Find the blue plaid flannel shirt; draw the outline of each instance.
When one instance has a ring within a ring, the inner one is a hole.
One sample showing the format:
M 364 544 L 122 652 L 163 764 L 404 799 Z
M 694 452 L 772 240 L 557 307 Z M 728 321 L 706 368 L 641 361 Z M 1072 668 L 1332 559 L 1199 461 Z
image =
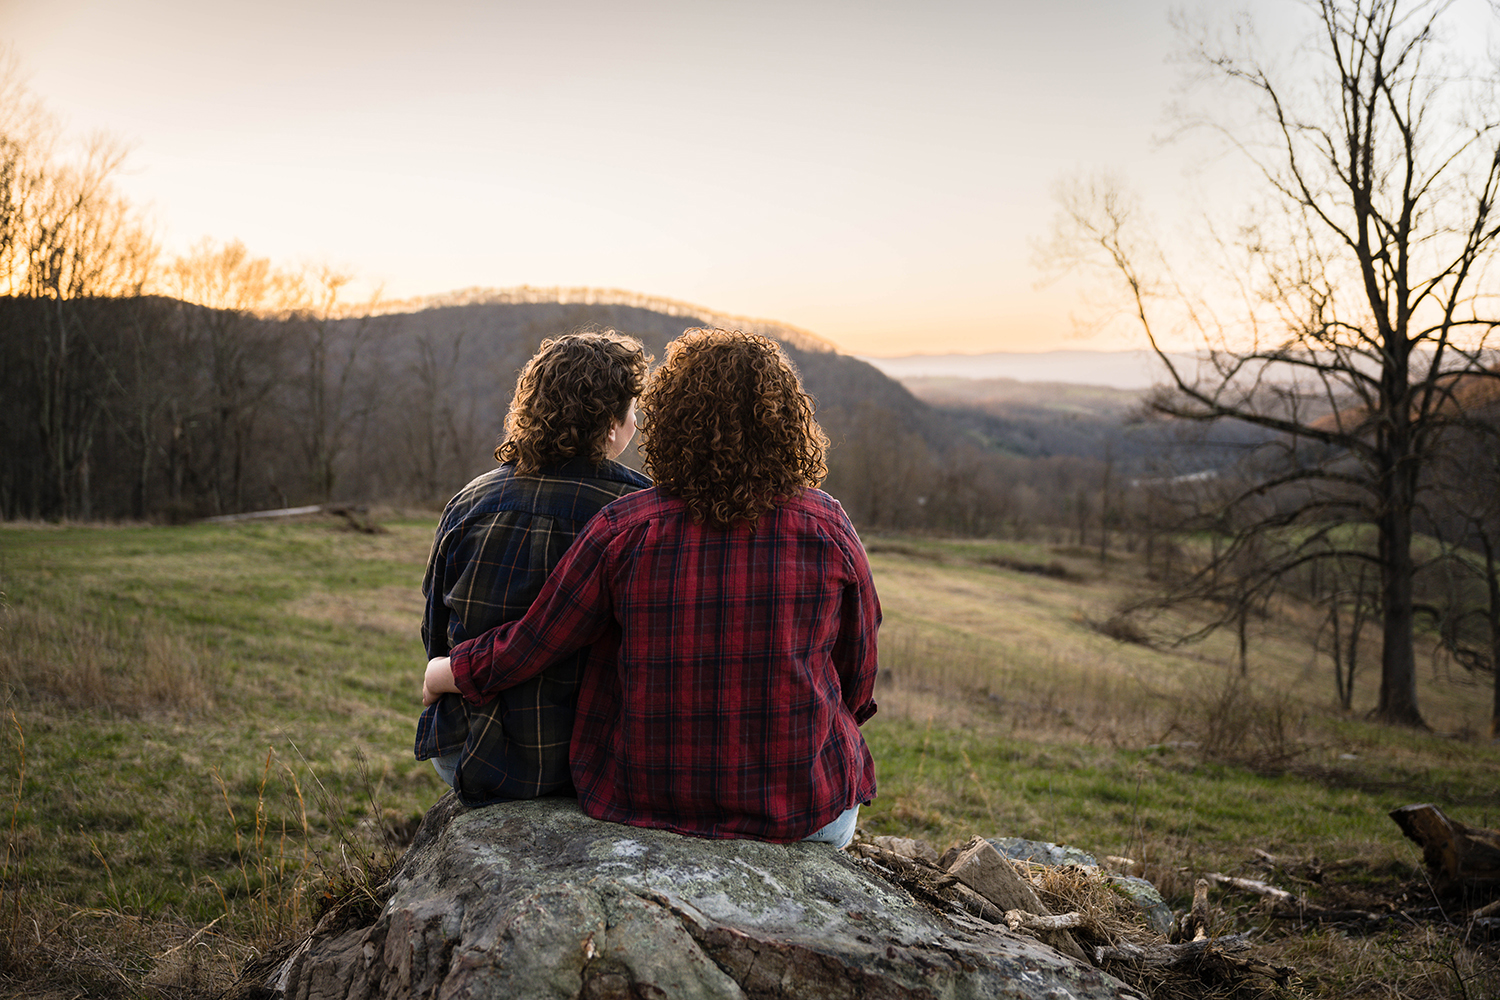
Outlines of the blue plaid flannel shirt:
M 450 501 L 440 522 L 422 585 L 426 604 L 421 634 L 429 657 L 446 655 L 454 645 L 524 615 L 550 572 L 593 515 L 615 498 L 651 485 L 647 477 L 613 461 L 598 465 L 580 457 L 533 475 L 515 475 L 513 464 L 506 464 L 473 480 Z M 469 705 L 460 695 L 450 694 L 425 709 L 418 723 L 414 751 L 419 761 L 461 750 L 455 791 L 469 805 L 541 795 L 571 789 L 568 755 L 578 684 L 591 651 L 586 649 L 522 684 L 503 691 L 482 706 Z

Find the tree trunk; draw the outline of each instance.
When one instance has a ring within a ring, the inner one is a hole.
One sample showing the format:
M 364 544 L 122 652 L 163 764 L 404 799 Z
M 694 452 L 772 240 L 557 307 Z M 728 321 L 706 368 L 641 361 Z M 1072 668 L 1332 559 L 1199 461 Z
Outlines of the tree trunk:
M 1338 598 L 1336 595 L 1330 603 L 1329 617 L 1328 621 L 1331 628 L 1331 656 L 1335 675 L 1336 689 L 1340 705 L 1346 712 L 1350 707 L 1352 688 L 1352 677 L 1346 685 L 1343 663 L 1343 653 L 1341 627 L 1341 616 Z
M 1237 611 L 1237 627 L 1239 670 L 1241 677 L 1246 677 L 1248 673 L 1248 637 L 1247 632 L 1249 608 L 1249 597 L 1242 595 L 1240 605 Z
M 1374 717 L 1383 722 L 1425 728 L 1425 723 L 1418 709 L 1414 641 L 1412 529 L 1412 503 L 1414 490 L 1410 475 L 1398 467 L 1389 474 L 1384 510 L 1379 522 L 1383 621 L 1382 674 L 1379 701 Z
M 1488 602 L 1486 617 L 1490 642 L 1490 665 L 1493 672 L 1493 696 L 1492 713 L 1488 734 L 1492 740 L 1500 737 L 1500 580 L 1493 541 L 1487 532 L 1481 531 L 1480 536 L 1485 553 L 1486 583 Z

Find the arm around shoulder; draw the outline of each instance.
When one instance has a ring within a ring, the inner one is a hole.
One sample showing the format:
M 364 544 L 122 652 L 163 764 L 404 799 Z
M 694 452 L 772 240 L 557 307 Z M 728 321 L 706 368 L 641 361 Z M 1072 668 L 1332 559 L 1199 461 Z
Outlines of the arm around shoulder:
M 850 581 L 845 585 L 841 604 L 839 633 L 833 651 L 834 663 L 839 675 L 844 701 L 858 724 L 862 724 L 877 712 L 873 695 L 878 668 L 877 634 L 882 618 L 882 612 L 864 548 L 850 525 L 848 529 L 849 546 L 846 553 L 849 561 Z
M 446 676 L 437 676 L 439 684 L 450 678 L 455 690 L 472 703 L 481 703 L 498 692 L 534 677 L 553 663 L 597 641 L 612 620 L 612 609 L 603 568 L 608 537 L 602 513 L 594 518 L 557 565 L 524 616 L 452 647 Z

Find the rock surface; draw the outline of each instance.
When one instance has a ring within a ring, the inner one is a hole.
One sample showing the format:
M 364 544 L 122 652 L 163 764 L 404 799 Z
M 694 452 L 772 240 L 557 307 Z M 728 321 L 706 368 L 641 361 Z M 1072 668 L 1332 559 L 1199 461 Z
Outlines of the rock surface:
M 547 799 L 466 810 L 450 794 L 433 808 L 387 887 L 388 901 L 372 926 L 313 936 L 281 967 L 272 984 L 276 993 L 295 1000 L 400 1000 L 404 998 L 724 998 L 1026 998 L 1030 1000 L 1137 998 L 1129 988 L 1093 967 L 1073 961 L 1034 940 L 970 918 L 939 916 L 841 852 L 824 845 L 705 840 L 593 821 L 571 800 Z

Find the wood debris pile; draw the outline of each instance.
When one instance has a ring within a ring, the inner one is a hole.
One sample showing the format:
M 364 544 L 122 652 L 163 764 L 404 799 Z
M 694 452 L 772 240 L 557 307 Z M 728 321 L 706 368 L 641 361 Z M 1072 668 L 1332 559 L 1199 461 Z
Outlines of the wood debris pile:
M 880 876 L 902 888 L 931 909 L 960 924 L 982 922 L 1029 935 L 1078 960 L 1089 962 L 1136 986 L 1186 975 L 1220 984 L 1249 977 L 1263 977 L 1284 986 L 1294 978 L 1294 971 L 1241 955 L 1250 948 L 1249 934 L 1209 936 L 1205 919 L 1186 940 L 1170 939 L 1151 929 L 1137 906 L 1117 893 L 1103 872 L 1074 865 L 1052 866 L 1015 862 L 1000 854 L 987 840 L 977 837 L 939 858 L 929 845 L 918 841 L 882 837 L 853 843 L 848 850 Z M 1205 908 L 1207 885 L 1205 881 L 1202 894 Z

